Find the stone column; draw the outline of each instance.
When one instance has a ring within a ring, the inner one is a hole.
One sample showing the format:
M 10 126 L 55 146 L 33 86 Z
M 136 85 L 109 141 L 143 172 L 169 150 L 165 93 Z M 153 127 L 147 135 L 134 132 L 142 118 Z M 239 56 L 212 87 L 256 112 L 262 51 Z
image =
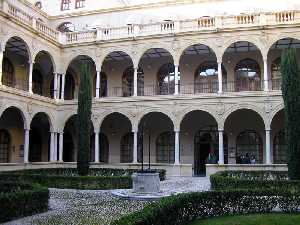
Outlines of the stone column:
M 57 161 L 57 133 L 54 133 L 54 148 L 53 161 Z
M 50 162 L 53 162 L 54 160 L 54 154 L 55 148 L 54 144 L 55 146 L 54 139 L 54 132 L 50 132 Z
M 29 161 L 29 129 L 25 129 L 25 135 L 24 140 L 25 138 L 24 143 L 24 163 L 28 163 Z
M 96 80 L 96 97 L 97 99 L 100 98 L 100 87 L 101 75 L 101 71 L 97 71 Z
M 60 133 L 59 134 L 59 162 L 63 162 L 63 132 L 62 132 Z
M 137 84 L 138 86 L 138 68 L 136 68 L 138 67 L 134 68 L 134 91 L 133 95 L 136 96 L 137 96 L 138 89 Z
M 222 72 L 222 61 L 220 62 L 218 62 L 218 93 L 222 93 L 223 91 L 223 85 L 222 81 L 223 83 Z
M 60 99 L 61 87 L 61 74 L 57 74 L 57 99 Z
M 174 74 L 175 72 L 175 89 L 174 94 L 177 95 L 179 94 L 179 65 L 174 65 L 175 69 Z
M 133 145 L 133 163 L 138 163 L 138 132 L 134 130 L 135 131 L 132 131 L 134 136 Z
M 173 131 L 175 132 L 175 160 L 174 164 L 177 165 L 181 164 L 180 163 L 180 142 L 179 138 L 180 140 L 179 134 L 180 136 L 180 132 L 177 130 Z
M 58 74 L 56 73 L 54 73 L 54 91 L 53 89 L 54 94 L 53 92 L 54 99 L 57 99 L 57 88 L 58 82 L 57 84 L 58 78 L 57 80 Z
M 217 162 L 221 165 L 225 164 L 224 163 L 224 154 L 223 139 L 223 130 L 219 130 L 219 162 Z
M 33 63 L 31 62 L 29 62 L 29 89 L 28 89 L 30 94 L 32 94 L 33 93 L 32 88 L 32 79 L 33 73 L 32 75 L 33 71 Z
M 95 163 L 99 163 L 99 132 L 95 132 Z
M 270 142 L 271 144 L 270 134 L 270 130 L 266 130 L 266 164 L 271 164 L 271 147 Z
M 62 82 L 61 87 L 61 100 L 64 100 L 64 96 L 65 86 L 65 77 L 66 75 L 65 74 L 61 74 L 62 79 L 61 77 Z
M 268 66 L 267 59 L 264 59 L 264 91 L 269 91 L 269 83 L 268 70 Z
M 2 85 L 2 72 L 3 58 L 3 51 L 0 51 L 0 85 Z

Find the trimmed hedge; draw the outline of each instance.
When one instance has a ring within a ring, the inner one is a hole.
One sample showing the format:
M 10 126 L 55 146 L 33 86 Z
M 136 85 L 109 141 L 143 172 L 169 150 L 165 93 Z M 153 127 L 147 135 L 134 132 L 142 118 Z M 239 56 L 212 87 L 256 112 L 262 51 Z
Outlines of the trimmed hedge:
M 264 213 L 270 212 L 277 206 L 285 212 L 295 212 L 300 206 L 300 193 L 282 192 L 264 189 L 266 190 L 239 190 L 213 191 L 196 193 L 182 194 L 175 196 L 164 198 L 157 202 L 147 206 L 142 210 L 124 217 L 111 223 L 111 225 L 164 225 L 168 224 L 173 225 L 183 225 L 197 219 L 219 216 L 241 214 Z
M 255 189 L 259 188 L 259 189 L 263 188 L 270 189 L 287 189 L 292 191 L 295 190 L 295 191 L 300 190 L 300 181 L 288 180 L 288 176 L 287 172 L 277 171 L 222 171 L 210 176 L 211 188 L 215 190 L 236 189 Z
M 37 170 L 25 170 L 5 172 L 0 173 L 0 180 L 22 181 L 26 181 L 40 184 L 47 187 L 52 188 L 80 189 L 100 189 L 104 190 L 113 189 L 127 189 L 132 188 L 132 183 L 131 174 L 137 170 L 104 169 L 90 169 L 90 176 L 78 176 L 76 169 L 39 169 Z M 165 179 L 165 170 L 159 170 L 161 180 Z
M 28 216 L 39 213 L 44 212 L 48 210 L 48 203 L 49 193 L 48 189 L 38 184 L 22 183 L 18 183 L 10 181 L 0 181 L 0 223 L 4 222 L 18 218 Z

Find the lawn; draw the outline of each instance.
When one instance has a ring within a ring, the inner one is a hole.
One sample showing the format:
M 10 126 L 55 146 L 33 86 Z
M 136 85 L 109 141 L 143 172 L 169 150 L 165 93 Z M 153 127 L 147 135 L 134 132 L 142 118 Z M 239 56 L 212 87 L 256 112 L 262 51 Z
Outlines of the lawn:
M 195 221 L 189 225 L 300 225 L 300 214 L 289 214 L 274 213 L 270 214 L 262 214 L 234 216 L 230 216 L 214 218 Z

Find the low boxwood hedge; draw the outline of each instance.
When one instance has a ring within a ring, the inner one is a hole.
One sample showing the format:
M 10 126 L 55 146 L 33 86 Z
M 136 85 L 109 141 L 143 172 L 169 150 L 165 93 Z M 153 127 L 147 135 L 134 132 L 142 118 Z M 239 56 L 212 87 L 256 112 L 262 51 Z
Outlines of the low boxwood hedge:
M 287 172 L 279 171 L 222 171 L 210 176 L 211 188 L 215 190 L 236 189 L 255 189 L 259 188 L 276 189 L 300 190 L 300 181 L 288 180 L 288 176 Z
M 132 187 L 132 183 L 131 174 L 137 170 L 108 169 L 90 169 L 90 176 L 78 176 L 76 169 L 66 169 L 61 168 L 57 169 L 39 169 L 25 170 L 5 172 L 0 173 L 0 180 L 27 181 L 41 184 L 50 188 L 57 188 L 80 189 L 96 189 L 100 190 L 117 189 L 128 189 Z M 159 170 L 160 177 L 161 181 L 165 179 L 165 170 Z
M 19 182 L 18 183 L 10 181 L 0 181 L 0 222 L 4 222 L 18 218 L 35 214 L 43 212 L 48 210 L 48 203 L 49 193 L 48 189 L 38 184 L 34 184 Z
M 142 210 L 124 217 L 111 223 L 111 225 L 164 225 L 168 224 L 177 225 L 181 225 L 186 224 L 194 220 L 211 217 L 218 216 L 241 214 L 264 213 L 270 212 L 277 207 L 286 212 L 295 212 L 300 206 L 300 193 L 284 192 L 280 192 L 273 190 L 262 189 L 264 190 L 237 190 L 215 191 L 204 192 L 196 193 L 182 194 L 175 196 L 164 198 L 157 202 L 147 206 Z

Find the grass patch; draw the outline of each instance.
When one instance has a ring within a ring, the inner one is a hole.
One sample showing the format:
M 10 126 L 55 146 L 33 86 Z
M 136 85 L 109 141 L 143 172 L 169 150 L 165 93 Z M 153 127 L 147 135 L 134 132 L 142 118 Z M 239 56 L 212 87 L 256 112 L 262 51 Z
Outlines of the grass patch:
M 300 224 L 300 214 L 286 214 L 276 213 L 272 213 L 270 214 L 259 214 L 249 215 L 231 216 L 227 216 L 215 218 L 205 219 L 199 220 L 192 223 L 189 225 L 295 225 Z

